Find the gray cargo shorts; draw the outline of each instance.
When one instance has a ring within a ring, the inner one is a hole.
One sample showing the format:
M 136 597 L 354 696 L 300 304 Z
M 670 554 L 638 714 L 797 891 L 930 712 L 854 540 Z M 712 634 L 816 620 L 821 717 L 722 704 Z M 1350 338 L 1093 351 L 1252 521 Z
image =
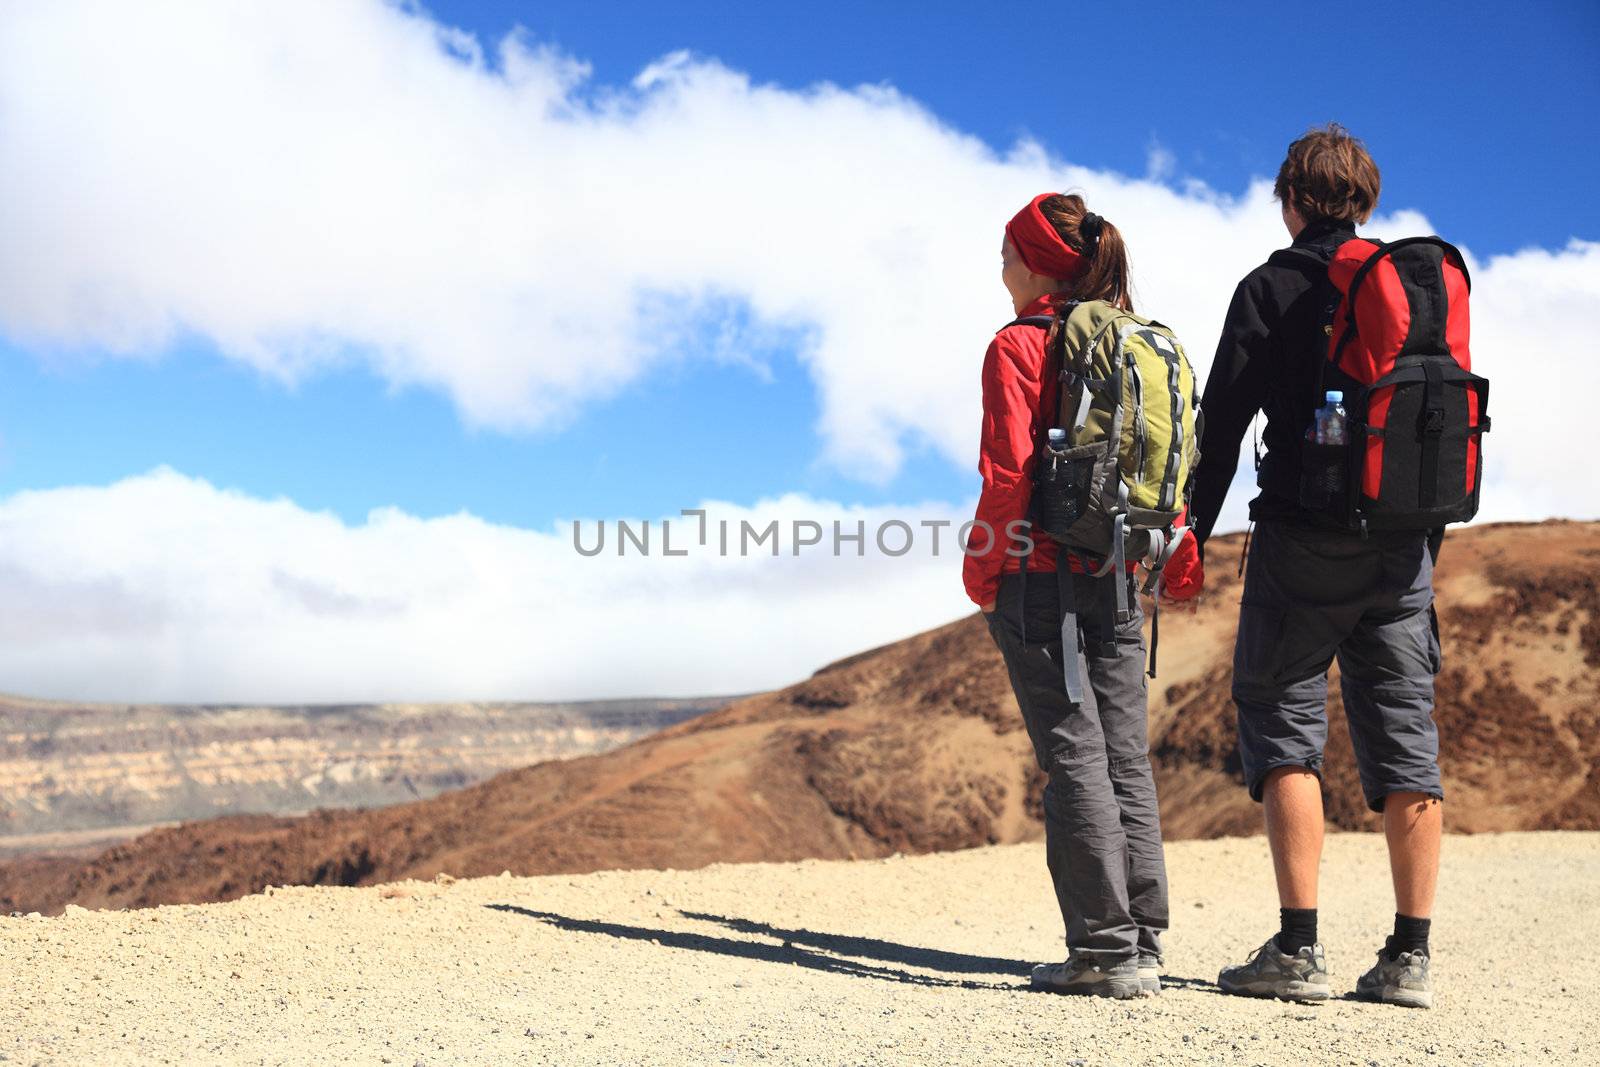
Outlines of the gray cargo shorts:
M 1346 715 L 1365 798 L 1371 810 L 1381 811 L 1388 794 L 1412 791 L 1443 799 L 1438 760 L 1438 732 L 1433 716 L 1434 678 L 1442 663 L 1433 603 L 1432 560 L 1424 533 L 1374 533 L 1371 537 L 1263 521 L 1251 539 L 1234 662 L 1233 696 L 1238 709 L 1239 749 L 1250 796 L 1260 802 L 1266 775 L 1280 766 L 1304 767 L 1320 775 L 1327 735 L 1327 671 L 1337 655 Z

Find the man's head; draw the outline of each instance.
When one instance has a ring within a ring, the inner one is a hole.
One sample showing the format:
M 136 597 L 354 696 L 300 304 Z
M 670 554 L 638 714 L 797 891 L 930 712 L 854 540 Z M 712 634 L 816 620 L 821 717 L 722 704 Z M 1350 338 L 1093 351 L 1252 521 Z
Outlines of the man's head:
M 1308 224 L 1324 220 L 1346 220 L 1362 224 L 1370 217 L 1377 204 L 1380 190 L 1380 177 L 1378 169 L 1362 143 L 1336 122 L 1325 127 L 1313 129 L 1291 144 L 1275 181 L 1274 194 L 1282 204 L 1284 220 L 1292 235 Z

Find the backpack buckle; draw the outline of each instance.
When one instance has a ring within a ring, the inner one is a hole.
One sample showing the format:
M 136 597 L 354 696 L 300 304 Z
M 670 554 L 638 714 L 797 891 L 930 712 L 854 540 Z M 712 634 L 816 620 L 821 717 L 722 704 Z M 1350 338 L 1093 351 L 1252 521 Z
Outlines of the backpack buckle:
M 1426 410 L 1422 432 L 1429 435 L 1441 435 L 1444 430 L 1446 415 L 1445 410 L 1441 408 L 1431 408 Z

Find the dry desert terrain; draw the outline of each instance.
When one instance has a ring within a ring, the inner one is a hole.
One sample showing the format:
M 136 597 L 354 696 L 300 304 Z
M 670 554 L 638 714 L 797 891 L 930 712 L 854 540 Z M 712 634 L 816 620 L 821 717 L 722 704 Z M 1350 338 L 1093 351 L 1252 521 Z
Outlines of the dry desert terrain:
M 229 902 L 0 919 L 0 1060 L 21 1064 L 424 1064 L 1142 1064 L 1561 1065 L 1600 1062 L 1592 1019 L 1600 1009 L 1600 833 L 1488 833 L 1448 839 L 1434 942 L 1439 1006 L 1430 1013 L 1340 1000 L 1318 1007 L 1224 997 L 1211 985 L 1219 964 L 1240 957 L 1271 932 L 1276 916 L 1265 844 L 1260 837 L 1178 842 L 1169 846 L 1174 917 L 1160 998 L 1119 1003 L 1028 992 L 1028 964 L 1059 951 L 1059 924 L 1036 843 L 913 857 L 712 866 L 693 871 L 646 871 L 280 888 Z M 1348 991 L 1387 931 L 1392 907 L 1381 837 L 1339 833 L 1328 840 L 1321 922 L 1336 993 Z

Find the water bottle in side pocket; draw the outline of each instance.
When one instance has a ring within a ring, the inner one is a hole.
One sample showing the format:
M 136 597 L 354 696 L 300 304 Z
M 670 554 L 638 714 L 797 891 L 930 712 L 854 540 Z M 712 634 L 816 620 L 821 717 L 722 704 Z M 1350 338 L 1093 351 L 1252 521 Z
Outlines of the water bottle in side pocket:
M 1096 450 L 1093 445 L 1078 449 L 1070 448 L 1067 431 L 1062 428 L 1049 428 L 1035 486 L 1038 523 L 1046 533 L 1063 534 L 1080 519 L 1086 509 Z
M 1325 393 L 1325 403 L 1315 412 L 1302 449 L 1303 458 L 1301 480 L 1300 505 L 1313 510 L 1320 510 L 1342 501 L 1346 491 L 1348 464 L 1348 419 L 1341 390 L 1330 390 Z

